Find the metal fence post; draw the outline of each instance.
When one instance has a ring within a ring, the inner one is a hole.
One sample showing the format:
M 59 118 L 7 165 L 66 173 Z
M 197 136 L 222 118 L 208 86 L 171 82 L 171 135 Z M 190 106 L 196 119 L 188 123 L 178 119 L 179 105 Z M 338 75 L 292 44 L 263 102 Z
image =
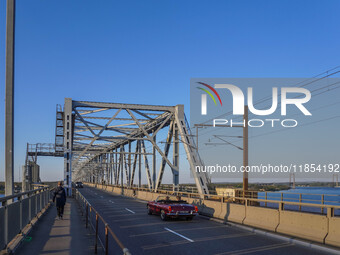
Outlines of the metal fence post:
M 28 199 L 29 203 L 29 209 L 28 213 L 29 217 L 29 223 L 31 220 L 31 209 L 32 211 L 31 206 L 32 206 L 31 203 L 31 198 L 30 194 L 27 194 L 27 197 L 29 200 Z
M 8 236 L 8 231 L 9 233 L 8 228 L 8 206 L 7 201 L 2 203 L 2 206 L 4 206 L 4 239 L 6 247 L 7 247 L 8 241 L 9 243 Z
M 105 227 L 105 254 L 108 255 L 108 225 L 106 222 Z
M 20 217 L 19 221 L 20 223 L 19 222 L 20 230 L 20 234 L 24 226 L 23 225 L 22 219 L 23 217 L 23 212 L 22 199 L 21 199 L 22 197 L 21 196 L 19 197 L 18 198 L 19 201 L 18 202 L 20 203 L 20 207 L 19 211 L 20 209 L 19 213 Z
M 97 254 L 97 250 L 98 240 L 98 214 L 96 211 L 96 227 L 95 242 L 95 254 Z
M 37 196 L 37 192 L 34 192 L 35 202 L 35 212 L 36 216 L 34 217 L 37 217 L 38 209 Z
M 43 204 L 43 200 L 42 202 L 43 198 L 43 191 L 39 191 L 40 199 L 40 212 L 42 210 L 43 206 L 42 207 Z
M 324 205 L 324 194 L 322 194 L 321 201 L 322 205 Z M 324 209 L 322 206 L 321 210 L 321 214 L 324 214 Z
M 299 207 L 299 211 L 301 211 L 301 205 L 302 199 L 302 195 L 300 192 L 299 197 L 299 203 L 300 203 Z
M 88 205 L 86 202 L 86 228 L 88 228 Z

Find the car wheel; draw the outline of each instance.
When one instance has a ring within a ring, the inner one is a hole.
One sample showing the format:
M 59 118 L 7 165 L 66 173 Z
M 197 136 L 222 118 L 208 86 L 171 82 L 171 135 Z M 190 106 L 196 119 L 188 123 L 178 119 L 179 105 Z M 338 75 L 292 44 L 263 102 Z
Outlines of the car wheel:
M 161 215 L 160 216 L 163 221 L 166 221 L 167 219 L 167 217 L 163 209 L 161 212 Z
M 186 220 L 188 221 L 192 221 L 193 217 L 189 216 L 191 217 L 187 217 Z
M 147 210 L 148 215 L 152 215 L 152 211 L 149 207 L 148 205 Z

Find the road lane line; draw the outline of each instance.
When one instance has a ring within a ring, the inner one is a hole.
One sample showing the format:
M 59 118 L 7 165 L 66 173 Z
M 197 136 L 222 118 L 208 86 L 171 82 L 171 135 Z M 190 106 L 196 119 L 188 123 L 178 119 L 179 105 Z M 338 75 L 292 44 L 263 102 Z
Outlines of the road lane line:
M 126 210 L 134 214 L 135 214 L 135 212 L 127 208 L 124 209 Z
M 103 198 L 103 196 L 99 196 L 102 198 Z
M 190 242 L 195 242 L 193 240 L 182 235 L 174 231 L 167 228 L 163 228 L 166 230 L 170 232 L 183 238 Z
M 205 227 L 192 228 L 188 228 L 180 229 L 180 231 L 195 231 L 199 229 L 201 230 L 202 229 L 206 229 L 221 228 L 225 228 L 225 225 L 221 226 Z M 146 233 L 130 235 L 129 237 L 134 237 L 150 235 L 154 235 L 158 234 L 169 233 L 166 231 L 159 231 L 161 232 L 156 232 Z M 136 218 L 132 219 L 132 220 L 136 220 L 134 219 Z M 120 221 L 122 220 L 118 220 L 116 221 Z M 127 221 L 126 219 L 125 221 Z
M 114 203 L 113 201 L 109 200 L 109 202 Z

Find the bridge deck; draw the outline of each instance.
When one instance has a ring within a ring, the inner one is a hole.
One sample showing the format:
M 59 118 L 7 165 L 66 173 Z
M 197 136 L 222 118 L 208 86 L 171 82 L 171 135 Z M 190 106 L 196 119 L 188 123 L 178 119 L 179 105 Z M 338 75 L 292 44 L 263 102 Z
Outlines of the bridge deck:
M 62 220 L 56 219 L 57 216 L 55 207 L 49 208 L 48 212 L 40 219 L 38 223 L 32 231 L 29 238 L 19 248 L 15 254 L 23 255 L 40 254 L 56 254 L 60 255 L 77 254 L 94 254 L 94 237 L 86 230 L 84 222 L 78 209 L 77 203 L 74 199 L 69 198 L 65 206 L 64 215 L 64 219 Z
M 131 254 L 224 254 L 317 254 L 327 254 L 314 250 L 262 235 L 253 233 L 236 227 L 224 225 L 216 222 L 207 220 L 197 216 L 193 221 L 177 220 L 162 221 L 159 216 L 146 214 L 146 205 L 144 201 L 138 201 L 134 199 L 115 195 L 111 193 L 93 188 L 86 187 L 79 192 L 81 192 L 98 212 L 107 222 L 125 246 L 130 250 Z

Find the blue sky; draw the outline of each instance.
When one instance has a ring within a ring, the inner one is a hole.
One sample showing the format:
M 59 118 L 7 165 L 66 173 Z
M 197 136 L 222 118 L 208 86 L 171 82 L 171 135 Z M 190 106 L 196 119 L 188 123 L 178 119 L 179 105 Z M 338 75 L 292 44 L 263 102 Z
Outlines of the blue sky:
M 82 100 L 167 105 L 184 104 L 189 115 L 189 104 L 190 78 L 197 77 L 309 77 L 339 65 L 340 54 L 339 50 L 340 36 L 338 32 L 340 21 L 338 13 L 340 1 L 154 1 L 64 0 L 55 1 L 37 0 L 26 1 L 17 0 L 16 24 L 15 93 L 15 169 L 17 178 L 19 168 L 24 162 L 26 143 L 47 142 L 54 142 L 55 108 L 57 104 L 63 104 L 64 97 L 71 97 L 76 100 Z M 2 0 L 0 4 L 0 93 L 1 97 L 0 114 L 0 181 L 4 175 L 5 36 L 5 25 L 6 1 Z M 38 159 L 44 171 L 43 177 L 50 180 L 62 177 L 62 164 L 61 159 Z

